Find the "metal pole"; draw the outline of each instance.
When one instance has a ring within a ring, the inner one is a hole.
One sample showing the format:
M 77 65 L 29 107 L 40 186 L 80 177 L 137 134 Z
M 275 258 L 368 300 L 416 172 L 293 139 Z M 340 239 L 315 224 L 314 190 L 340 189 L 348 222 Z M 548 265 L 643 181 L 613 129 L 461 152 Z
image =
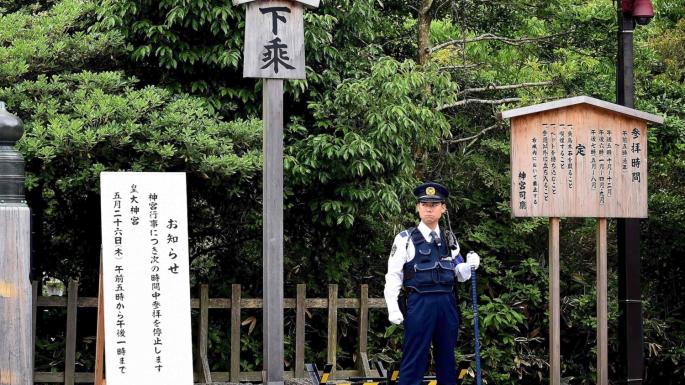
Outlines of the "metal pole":
M 620 382 L 630 384 L 641 385 L 644 371 L 643 354 L 643 331 L 641 301 L 640 270 L 640 220 L 633 218 L 617 219 L 618 265 L 618 273 L 619 287 L 618 291 L 619 309 L 619 354 Z M 632 108 L 634 107 L 633 53 L 633 33 L 636 26 L 631 15 L 625 15 L 621 10 L 619 0 L 618 15 L 619 24 L 618 39 L 617 84 L 617 103 Z
M 29 385 L 33 383 L 32 291 L 29 278 L 30 272 L 30 210 L 24 197 L 24 163 L 22 157 L 14 148 L 15 143 L 20 139 L 23 133 L 23 125 L 20 119 L 6 111 L 4 103 L 0 102 L 0 347 L 4 347 L 0 356 L 0 385 Z
M 283 300 L 283 79 L 263 79 L 263 120 L 264 124 L 263 141 L 264 160 L 263 181 L 263 294 L 264 298 L 263 325 L 264 383 L 268 385 L 284 385 L 284 341 Z

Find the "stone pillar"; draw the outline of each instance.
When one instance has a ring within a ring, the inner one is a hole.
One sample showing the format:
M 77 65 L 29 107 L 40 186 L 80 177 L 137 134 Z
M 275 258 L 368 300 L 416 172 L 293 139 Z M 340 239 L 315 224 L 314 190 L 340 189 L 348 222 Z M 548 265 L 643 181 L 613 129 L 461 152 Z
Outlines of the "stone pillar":
M 0 348 L 0 385 L 33 385 L 33 373 L 32 299 L 30 280 L 30 210 L 24 197 L 24 163 L 21 155 L 13 147 L 23 134 L 23 125 L 21 119 L 7 112 L 4 103 L 0 101 Z

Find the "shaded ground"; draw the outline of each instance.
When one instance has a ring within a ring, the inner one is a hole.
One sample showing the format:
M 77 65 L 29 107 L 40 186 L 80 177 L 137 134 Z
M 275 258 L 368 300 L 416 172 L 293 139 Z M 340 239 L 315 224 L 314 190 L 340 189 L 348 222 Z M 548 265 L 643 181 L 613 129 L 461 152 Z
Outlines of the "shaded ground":
M 285 380 L 285 385 L 313 385 L 309 379 L 299 378 L 301 379 L 291 379 Z M 239 383 L 225 382 L 214 382 L 210 383 L 197 383 L 194 385 L 252 385 L 254 384 L 243 382 Z M 337 381 L 330 381 L 328 382 L 333 384 Z M 259 384 L 257 383 L 253 385 Z

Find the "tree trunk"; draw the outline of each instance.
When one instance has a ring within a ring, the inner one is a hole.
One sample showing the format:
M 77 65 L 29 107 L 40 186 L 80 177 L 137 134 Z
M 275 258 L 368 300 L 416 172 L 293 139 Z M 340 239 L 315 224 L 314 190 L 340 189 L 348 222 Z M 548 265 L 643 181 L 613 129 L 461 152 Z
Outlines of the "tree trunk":
M 422 65 L 426 64 L 430 58 L 430 28 L 432 17 L 430 12 L 433 4 L 433 0 L 422 0 L 422 2 L 418 12 L 418 63 Z
M 431 54 L 430 51 L 430 28 L 432 17 L 430 12 L 433 4 L 433 0 L 422 0 L 421 5 L 418 11 L 418 50 L 417 61 L 421 66 L 429 62 Z M 414 148 L 414 159 L 417 161 L 414 173 L 415 177 L 420 179 L 424 177 L 424 167 L 426 154 L 424 150 L 420 148 Z M 426 92 L 428 93 L 432 92 L 430 86 L 426 86 Z

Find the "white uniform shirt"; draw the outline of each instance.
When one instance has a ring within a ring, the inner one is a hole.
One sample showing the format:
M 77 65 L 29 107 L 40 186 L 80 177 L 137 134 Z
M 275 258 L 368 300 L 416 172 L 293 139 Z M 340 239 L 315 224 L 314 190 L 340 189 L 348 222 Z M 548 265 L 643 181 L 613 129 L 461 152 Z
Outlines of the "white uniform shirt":
M 411 240 L 411 235 L 407 232 L 405 237 L 401 233 L 396 236 L 394 241 L 388 262 L 388 269 L 385 278 L 385 282 L 384 295 L 389 313 L 399 311 L 398 296 L 403 284 L 403 265 L 414 259 L 415 251 L 414 246 Z M 465 263 L 458 263 L 455 268 L 455 274 L 459 282 L 463 282 L 471 278 L 471 273 L 470 266 Z M 430 232 L 435 231 L 438 238 L 442 235 L 438 224 L 434 230 L 432 230 L 421 221 L 417 229 L 429 243 L 431 239 Z M 455 250 L 451 250 L 451 256 L 453 261 L 459 254 L 459 247 Z

